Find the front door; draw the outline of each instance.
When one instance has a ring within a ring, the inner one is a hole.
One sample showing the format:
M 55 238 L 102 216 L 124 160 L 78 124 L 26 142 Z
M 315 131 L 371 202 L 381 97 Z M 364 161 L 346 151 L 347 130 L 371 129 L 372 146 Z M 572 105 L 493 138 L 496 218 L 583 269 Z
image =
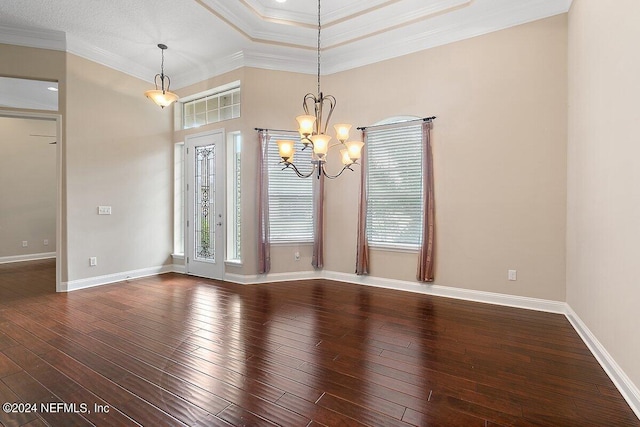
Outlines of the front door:
M 185 237 L 186 251 L 186 272 L 192 275 L 222 280 L 224 275 L 224 228 L 223 224 L 225 211 L 224 182 L 224 130 L 218 130 L 201 134 L 188 136 L 185 141 L 187 163 L 187 216 Z

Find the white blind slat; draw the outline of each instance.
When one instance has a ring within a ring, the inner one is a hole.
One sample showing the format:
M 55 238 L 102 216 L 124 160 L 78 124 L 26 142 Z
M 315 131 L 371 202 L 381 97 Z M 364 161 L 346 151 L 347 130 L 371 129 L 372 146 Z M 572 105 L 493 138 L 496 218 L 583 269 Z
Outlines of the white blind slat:
M 298 138 L 291 135 L 284 135 L 270 134 L 268 145 L 269 203 L 270 238 L 274 242 L 309 242 L 313 240 L 312 200 L 312 178 L 306 179 L 301 179 L 291 170 L 282 170 L 283 166 L 280 161 L 276 140 L 291 140 L 296 141 L 295 163 L 303 172 L 311 169 L 311 149 L 302 150 Z
M 384 129 L 370 129 L 367 133 L 367 187 L 368 193 L 367 230 L 369 243 L 405 247 L 416 247 L 420 244 L 422 225 L 422 172 L 422 128 L 420 124 Z

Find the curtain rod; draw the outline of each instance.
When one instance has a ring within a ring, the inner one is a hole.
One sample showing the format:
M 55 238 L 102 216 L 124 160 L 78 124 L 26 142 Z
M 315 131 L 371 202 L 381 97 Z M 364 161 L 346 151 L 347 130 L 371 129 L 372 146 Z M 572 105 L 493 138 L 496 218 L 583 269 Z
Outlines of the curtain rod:
M 298 133 L 298 131 L 290 130 L 273 129 L 261 128 L 255 128 L 254 127 L 255 131 L 262 132 L 266 131 L 267 132 L 279 132 L 294 133 Z
M 358 130 L 365 130 L 371 128 L 386 126 L 390 126 L 400 124 L 410 123 L 420 121 L 433 121 L 437 116 L 428 117 L 410 120 L 384 124 L 367 126 L 365 127 L 357 127 Z M 262 128 L 257 128 L 256 126 L 255 131 L 262 132 L 266 131 L 267 132 L 271 131 L 272 132 L 278 132 L 297 133 L 297 131 L 291 130 L 274 129 Z
M 437 116 L 430 116 L 432 117 L 428 117 L 410 120 L 384 124 L 367 126 L 363 127 L 358 127 L 357 129 L 362 131 L 367 129 L 386 126 L 391 126 L 401 124 L 410 123 L 420 121 L 426 122 L 427 121 L 432 121 L 437 118 L 435 117 Z

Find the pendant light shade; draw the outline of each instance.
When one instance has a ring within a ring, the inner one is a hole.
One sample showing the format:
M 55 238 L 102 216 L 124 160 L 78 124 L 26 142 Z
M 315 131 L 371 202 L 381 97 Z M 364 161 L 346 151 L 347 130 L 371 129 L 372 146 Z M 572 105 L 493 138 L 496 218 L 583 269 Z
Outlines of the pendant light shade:
M 154 77 L 155 89 L 146 91 L 144 94 L 155 103 L 162 108 L 170 105 L 179 99 L 177 95 L 169 90 L 170 84 L 170 80 L 169 76 L 164 74 L 164 52 L 167 48 L 167 46 L 163 44 L 157 44 L 158 48 L 160 48 L 162 53 L 161 72 Z

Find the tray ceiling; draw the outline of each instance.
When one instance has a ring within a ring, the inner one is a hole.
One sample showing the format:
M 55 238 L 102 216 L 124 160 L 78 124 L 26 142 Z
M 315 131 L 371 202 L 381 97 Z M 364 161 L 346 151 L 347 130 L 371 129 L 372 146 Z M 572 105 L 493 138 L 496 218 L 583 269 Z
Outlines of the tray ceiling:
M 165 55 L 165 71 L 172 77 L 172 87 L 179 88 L 243 66 L 309 73 L 316 73 L 317 0 L 289 0 L 283 3 L 272 0 L 112 0 L 108 1 L 66 0 L 5 0 L 0 3 L 0 43 L 64 50 L 149 81 L 159 71 L 160 53 L 156 43 L 165 43 L 169 47 Z M 572 0 L 322 0 L 322 74 L 330 74 L 566 12 Z

